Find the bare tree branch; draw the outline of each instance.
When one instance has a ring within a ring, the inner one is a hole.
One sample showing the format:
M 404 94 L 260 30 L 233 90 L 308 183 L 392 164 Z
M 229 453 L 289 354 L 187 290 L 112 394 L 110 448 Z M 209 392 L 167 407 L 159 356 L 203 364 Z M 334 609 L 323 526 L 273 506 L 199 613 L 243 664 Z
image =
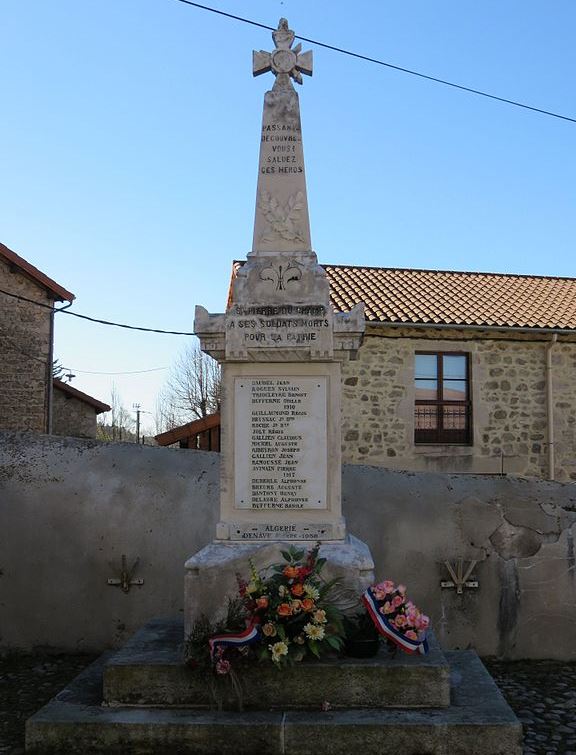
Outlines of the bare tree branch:
M 157 432 L 162 432 L 194 420 L 203 418 L 220 410 L 220 367 L 216 361 L 202 351 L 197 340 L 189 343 L 177 359 L 172 368 L 166 384 L 158 397 L 156 409 L 156 420 Z

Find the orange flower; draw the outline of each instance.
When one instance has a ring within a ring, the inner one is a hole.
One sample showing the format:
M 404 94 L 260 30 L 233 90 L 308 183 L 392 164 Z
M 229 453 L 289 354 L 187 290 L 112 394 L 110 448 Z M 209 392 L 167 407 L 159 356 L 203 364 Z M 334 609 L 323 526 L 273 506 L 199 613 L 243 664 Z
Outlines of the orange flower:
M 260 596 L 262 597 L 257 598 L 256 603 L 257 608 L 260 609 L 266 609 L 268 606 L 268 597 L 264 596 Z
M 312 599 L 308 598 L 304 598 L 302 602 L 302 609 L 307 612 L 314 610 L 315 606 L 314 602 Z
M 297 567 L 289 566 L 289 565 L 284 568 L 283 573 L 288 579 L 295 579 L 298 577 L 299 571 Z
M 277 612 L 279 616 L 288 616 L 292 615 L 292 610 L 291 606 L 287 603 L 283 603 L 278 606 L 277 611 Z
M 302 584 L 300 583 L 296 583 L 291 587 L 291 591 L 294 596 L 299 597 L 304 594 L 304 588 Z

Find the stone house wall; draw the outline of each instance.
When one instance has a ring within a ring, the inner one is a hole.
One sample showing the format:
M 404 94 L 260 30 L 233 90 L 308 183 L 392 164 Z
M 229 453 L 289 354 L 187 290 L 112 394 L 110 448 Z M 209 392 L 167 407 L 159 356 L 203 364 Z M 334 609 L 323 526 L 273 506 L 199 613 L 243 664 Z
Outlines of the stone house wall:
M 51 377 L 50 352 L 51 333 L 50 320 L 50 310 L 0 294 L 0 400 L 0 428 L 10 430 L 28 430 L 45 433 L 47 427 L 48 384 Z M 0 289 L 46 304 L 51 305 L 52 301 L 44 289 L 17 270 L 13 272 L 6 262 L 0 258 Z
M 62 391 L 55 388 L 53 392 L 52 434 L 82 438 L 95 438 L 97 427 L 97 414 L 94 408 L 85 402 L 66 394 Z
M 489 474 L 508 473 L 544 478 L 549 476 L 546 365 L 547 350 L 550 346 L 550 335 L 432 329 L 386 328 L 368 326 L 357 360 L 343 364 L 343 461 L 384 466 L 393 469 Z M 417 351 L 462 351 L 470 353 L 473 437 L 471 445 L 414 444 L 414 362 Z M 576 480 L 576 342 L 560 340 L 552 346 L 552 373 L 555 443 L 555 479 L 565 481 Z

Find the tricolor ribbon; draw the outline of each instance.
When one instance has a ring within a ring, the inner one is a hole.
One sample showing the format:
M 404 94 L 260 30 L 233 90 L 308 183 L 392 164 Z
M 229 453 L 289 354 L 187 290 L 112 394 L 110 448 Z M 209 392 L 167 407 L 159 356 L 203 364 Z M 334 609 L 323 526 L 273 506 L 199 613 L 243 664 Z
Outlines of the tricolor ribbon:
M 260 630 L 258 624 L 253 624 L 241 633 L 216 635 L 209 639 L 210 654 L 213 661 L 217 647 L 237 647 L 250 644 L 259 639 Z
M 378 632 L 410 654 L 418 653 L 423 654 L 428 653 L 428 644 L 426 639 L 418 640 L 412 640 L 407 638 L 393 626 L 390 623 L 380 612 L 378 603 L 373 594 L 371 588 L 368 588 L 362 596 L 362 600 Z

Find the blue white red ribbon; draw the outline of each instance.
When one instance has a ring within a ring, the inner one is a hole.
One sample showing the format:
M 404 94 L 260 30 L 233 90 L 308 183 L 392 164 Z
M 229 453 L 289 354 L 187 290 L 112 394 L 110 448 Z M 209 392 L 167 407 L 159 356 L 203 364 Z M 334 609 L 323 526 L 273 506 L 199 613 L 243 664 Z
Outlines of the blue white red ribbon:
M 210 655 L 214 661 L 214 655 L 218 647 L 237 647 L 250 644 L 257 640 L 260 634 L 259 625 L 253 624 L 241 633 L 216 635 L 209 639 Z
M 393 626 L 390 623 L 380 612 L 378 603 L 369 587 L 362 596 L 362 600 L 378 632 L 396 644 L 409 654 L 413 654 L 417 653 L 424 654 L 428 652 L 428 644 L 426 639 L 418 640 L 412 640 L 406 637 Z

